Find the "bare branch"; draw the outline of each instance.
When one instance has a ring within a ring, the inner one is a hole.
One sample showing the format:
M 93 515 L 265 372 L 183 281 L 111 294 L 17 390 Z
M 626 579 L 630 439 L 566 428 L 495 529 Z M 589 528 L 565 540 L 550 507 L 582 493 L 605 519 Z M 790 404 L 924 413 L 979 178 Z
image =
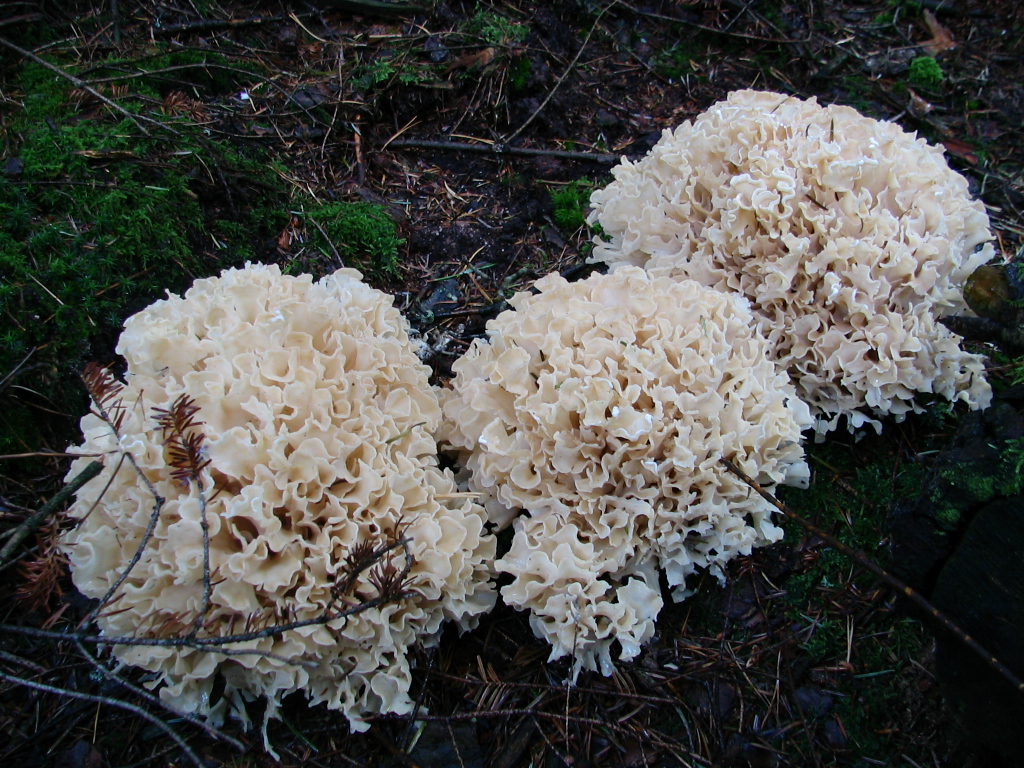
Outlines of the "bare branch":
M 71 480 L 37 511 L 23 521 L 14 531 L 10 538 L 0 551 L 0 568 L 4 567 L 13 556 L 19 545 L 33 533 L 48 518 L 66 503 L 69 498 L 88 482 L 99 474 L 103 468 L 102 462 L 93 461 Z
M 166 723 L 151 713 L 142 708 L 115 698 L 82 693 L 74 690 L 52 686 L 24 679 L 0 671 L 0 679 L 36 690 L 77 699 L 104 704 L 130 712 L 144 719 L 161 730 L 173 740 L 183 751 L 191 762 L 199 768 L 205 768 L 203 763 L 182 737 L 178 734 Z

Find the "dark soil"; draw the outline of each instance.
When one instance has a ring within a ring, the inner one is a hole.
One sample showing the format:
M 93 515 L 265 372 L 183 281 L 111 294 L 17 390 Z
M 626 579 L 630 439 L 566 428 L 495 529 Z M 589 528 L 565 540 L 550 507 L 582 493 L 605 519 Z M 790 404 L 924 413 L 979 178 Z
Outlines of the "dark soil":
M 873 117 L 892 120 L 938 144 L 988 207 L 1002 257 L 1012 257 L 1024 239 L 1024 11 L 1012 0 L 703 1 L 479 3 L 443 0 L 424 9 L 337 0 L 321 2 L 97 2 L 68 10 L 51 3 L 6 3 L 0 35 L 21 47 L 53 56 L 88 82 L 91 68 L 112 57 L 131 62 L 171 48 L 216 55 L 256 72 L 240 86 L 187 69 L 165 73 L 158 97 L 132 101 L 132 90 L 103 92 L 157 119 L 190 116 L 212 137 L 274 157 L 275 179 L 292 199 L 363 201 L 385 204 L 405 240 L 396 274 L 378 274 L 360 262 L 371 283 L 397 295 L 397 305 L 436 350 L 431 362 L 438 380 L 509 297 L 549 271 L 583 276 L 591 232 L 558 225 L 551 193 L 577 180 L 602 186 L 619 156 L 641 157 L 665 130 L 693 117 L 736 88 L 760 88 L 852 106 Z M 466 637 L 446 633 L 437 649 L 420 653 L 413 692 L 429 716 L 376 718 L 368 734 L 352 734 L 342 716 L 292 696 L 268 733 L 285 766 L 497 766 L 992 766 L 1017 764 L 965 732 L 936 680 L 933 629 L 899 607 L 891 591 L 816 538 L 791 525 L 785 541 L 732 563 L 726 587 L 706 578 L 693 599 L 663 609 L 656 637 L 636 663 L 622 664 L 611 678 L 587 673 L 568 688 L 566 662 L 551 663 L 524 616 L 501 606 Z M 13 766 L 155 766 L 188 764 L 178 745 L 150 722 L 108 704 L 26 687 L 20 680 L 128 702 L 165 714 L 98 675 L 71 644 L 17 634 L 12 626 L 69 629 L 88 612 L 55 558 L 47 558 L 45 532 L 17 566 L 0 571 L 0 731 L 0 758 Z M 856 441 L 845 434 L 808 449 L 816 475 L 811 491 L 789 493 L 785 499 L 827 531 L 884 563 L 887 555 L 886 515 L 894 499 L 916 498 L 938 452 L 949 445 L 962 414 L 935 410 Z M 56 491 L 67 468 L 63 457 L 37 457 L 0 463 L 0 528 L 13 528 Z M 336 256 L 309 247 L 310 235 L 285 201 L 275 201 L 280 224 L 253 245 L 260 258 L 319 275 L 339 267 Z M 229 723 L 224 730 L 249 745 L 243 755 L 173 718 L 168 723 L 209 765 L 271 766 L 259 735 Z M 75 418 L 33 393 L 0 385 L 0 398 L 19 398 L 40 406 L 39 449 L 61 451 L 74 436 Z M 23 57 L 4 47 L 0 97 L 13 115 L 27 96 L 17 85 Z M 236 205 L 214 181 L 198 191 L 206 209 Z M 932 54 L 943 76 L 930 82 L 912 76 L 912 61 Z M 114 122 L 107 106 L 85 100 L 77 119 Z M 7 176 L 16 176 L 20 138 L 4 134 Z M 238 178 L 240 205 L 260 205 L 260 188 Z M 934 557 L 913 577 L 926 587 L 935 581 Z M 1013 360 L 993 362 L 995 384 L 1009 377 Z

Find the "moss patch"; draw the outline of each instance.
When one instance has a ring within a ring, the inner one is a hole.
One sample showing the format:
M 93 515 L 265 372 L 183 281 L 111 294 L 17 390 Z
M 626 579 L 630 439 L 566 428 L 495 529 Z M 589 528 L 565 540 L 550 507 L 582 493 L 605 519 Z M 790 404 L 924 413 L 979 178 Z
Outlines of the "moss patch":
M 313 223 L 308 232 L 312 246 L 329 259 L 337 252 L 346 266 L 355 267 L 380 277 L 394 276 L 398 274 L 399 250 L 405 241 L 399 237 L 396 224 L 383 205 L 361 202 L 336 202 L 313 207 L 305 214 Z
M 18 385 L 47 394 L 50 409 L 61 410 L 67 397 L 79 401 L 77 373 L 87 359 L 108 359 L 123 319 L 169 291 L 180 292 L 193 279 L 261 255 L 286 216 L 285 188 L 261 158 L 244 156 L 226 144 L 205 139 L 194 124 L 178 119 L 169 123 L 176 133 L 160 138 L 158 129 L 150 129 L 148 137 L 134 120 L 98 109 L 72 92 L 67 81 L 34 63 L 23 66 L 20 81 L 22 109 L 4 124 L 14 145 L 13 172 L 0 179 L 0 216 L 6 224 L 0 232 L 0 314 L 4 319 L 0 342 L 0 378 L 25 361 Z M 5 403 L 7 427 L 0 436 L 0 451 L 31 449 L 41 440 L 33 417 L 17 413 L 26 403 Z M 124 99 L 125 108 L 136 112 L 141 103 Z

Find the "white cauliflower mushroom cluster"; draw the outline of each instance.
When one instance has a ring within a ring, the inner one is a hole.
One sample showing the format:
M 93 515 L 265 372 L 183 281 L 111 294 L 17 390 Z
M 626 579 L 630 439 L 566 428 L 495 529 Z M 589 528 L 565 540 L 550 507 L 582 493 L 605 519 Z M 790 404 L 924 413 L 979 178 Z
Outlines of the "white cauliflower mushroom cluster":
M 949 168 L 940 149 L 893 123 L 866 118 L 850 107 L 827 106 L 771 92 L 737 91 L 693 120 L 665 133 L 649 154 L 637 162 L 624 161 L 614 169 L 614 182 L 593 194 L 589 224 L 600 224 L 606 239 L 597 238 L 593 257 L 612 266 L 637 265 L 656 276 L 693 279 L 717 290 L 741 293 L 750 300 L 776 360 L 791 376 L 803 398 L 819 418 L 818 432 L 829 431 L 845 413 L 852 429 L 882 414 L 902 415 L 915 409 L 914 393 L 933 393 L 983 409 L 991 399 L 980 356 L 961 351 L 958 338 L 936 320 L 966 310 L 960 291 L 968 275 L 994 256 L 984 204 L 970 198 L 966 179 Z
M 636 267 L 572 283 L 552 274 L 535 283 L 538 294 L 520 293 L 511 299 L 512 308 L 487 324 L 487 341 L 478 340 L 454 366 L 453 386 L 442 398 L 445 420 L 440 439 L 458 450 L 470 489 L 481 494 L 490 519 L 501 527 L 515 525 L 511 548 L 495 565 L 514 580 L 500 591 L 507 604 L 530 611 L 533 631 L 552 645 L 551 659 L 574 655 L 577 667 L 612 672 L 611 649 L 617 640 L 622 660 L 632 659 L 654 632 L 654 621 L 662 606 L 658 572 L 663 570 L 677 600 L 687 596 L 686 578 L 701 567 L 722 578 L 722 566 L 733 557 L 781 537 L 781 530 L 771 522 L 772 507 L 719 464 L 722 456 L 765 484 L 804 484 L 809 476 L 800 445 L 801 430 L 811 425 L 810 413 L 768 354 L 768 343 L 755 331 L 747 300 L 684 281 L 651 277 Z
M 221 718 L 229 710 L 244 718 L 244 701 L 263 696 L 272 715 L 282 697 L 297 690 L 346 714 L 354 730 L 366 730 L 366 713 L 411 711 L 409 649 L 415 642 L 434 643 L 445 620 L 470 629 L 497 599 L 490 580 L 495 548 L 481 506 L 457 491 L 451 472 L 439 470 L 433 433 L 442 415 L 437 396 L 409 341 L 406 325 L 387 295 L 362 283 L 358 272 L 343 269 L 322 279 L 283 276 L 276 266 L 249 266 L 196 282 L 183 297 L 171 295 L 128 320 L 116 351 L 127 359 L 127 382 L 120 395 L 125 410 L 119 439 L 96 414 L 84 417 L 82 453 L 109 455 L 104 472 L 80 491 L 70 513 L 80 524 L 63 538 L 76 586 L 88 597 L 99 598 L 117 580 L 139 547 L 154 510 L 154 498 L 130 461 L 118 461 L 119 452 L 127 452 L 164 501 L 151 539 L 98 622 L 104 636 L 187 638 L 204 603 L 202 510 L 209 526 L 210 600 L 198 632 L 200 638 L 233 636 L 277 624 L 309 620 L 380 596 L 373 568 L 359 575 L 350 594 L 336 594 L 355 556 L 402 536 L 409 539 L 378 564 L 378 577 L 409 568 L 404 596 L 351 616 L 287 631 L 281 635 L 234 642 L 212 649 L 118 645 L 117 657 L 156 674 L 162 699 L 177 709 Z M 176 479 L 153 409 L 169 409 L 182 394 L 195 400 L 207 463 L 196 482 Z M 211 701 L 216 676 L 225 682 L 223 698 Z M 81 458 L 69 470 L 72 476 L 90 459 Z

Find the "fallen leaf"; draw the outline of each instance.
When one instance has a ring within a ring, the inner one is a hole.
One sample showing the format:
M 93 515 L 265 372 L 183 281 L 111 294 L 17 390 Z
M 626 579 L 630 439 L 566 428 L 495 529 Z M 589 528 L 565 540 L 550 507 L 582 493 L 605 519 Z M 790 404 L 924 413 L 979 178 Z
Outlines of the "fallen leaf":
M 912 88 L 907 88 L 910 98 L 909 110 L 917 117 L 921 117 L 933 111 L 935 106 L 920 96 Z
M 942 142 L 943 145 L 948 152 L 961 158 L 972 164 L 978 163 L 978 157 L 975 153 L 974 148 L 964 142 L 954 139 L 949 139 Z
M 924 21 L 929 31 L 933 37 L 920 45 L 928 55 L 935 56 L 944 51 L 955 48 L 957 44 L 948 29 L 939 23 L 935 15 L 930 10 L 926 9 L 923 12 Z
M 475 65 L 484 66 L 490 63 L 495 58 L 496 52 L 493 47 L 488 47 L 476 53 L 470 54 L 460 57 L 447 66 L 446 72 L 462 68 L 468 68 Z

